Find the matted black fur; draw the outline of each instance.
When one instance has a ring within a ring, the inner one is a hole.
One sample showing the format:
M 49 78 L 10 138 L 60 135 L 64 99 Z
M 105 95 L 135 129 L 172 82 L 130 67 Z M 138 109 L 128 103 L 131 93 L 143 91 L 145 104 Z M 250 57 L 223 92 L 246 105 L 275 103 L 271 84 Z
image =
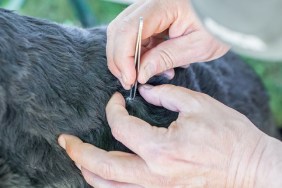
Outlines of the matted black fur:
M 68 27 L 33 18 L 17 15 L 12 12 L 1 9 L 0 14 L 0 187 L 7 188 L 24 187 L 22 188 L 39 187 L 80 188 L 88 186 L 75 166 L 56 142 L 59 134 L 64 133 L 73 134 L 88 142 L 106 150 L 117 150 L 128 151 L 125 147 L 114 139 L 110 131 L 105 115 L 105 106 L 114 92 L 119 91 L 126 97 L 130 94 L 123 90 L 120 83 L 109 71 L 107 67 L 105 54 L 106 36 L 105 28 L 82 29 Z M 203 92 L 246 115 L 254 124 L 264 131 L 271 134 L 274 127 L 272 123 L 267 94 L 259 79 L 251 69 L 234 54 L 229 53 L 222 58 L 208 63 L 193 64 L 189 69 L 176 69 L 176 77 L 170 81 L 162 77 L 155 77 L 149 81 L 154 85 L 165 83 L 170 83 Z M 143 119 L 155 126 L 167 126 L 176 119 L 178 114 L 159 107 L 149 105 L 138 95 L 136 99 L 126 105 L 130 113 Z M 135 108 L 137 102 L 139 109 Z

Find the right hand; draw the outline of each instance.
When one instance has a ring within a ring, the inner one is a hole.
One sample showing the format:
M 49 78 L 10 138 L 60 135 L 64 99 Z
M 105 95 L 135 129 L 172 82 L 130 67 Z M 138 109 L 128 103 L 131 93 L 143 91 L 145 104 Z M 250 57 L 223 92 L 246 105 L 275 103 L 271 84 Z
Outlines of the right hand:
M 145 85 L 139 88 L 140 93 L 147 102 L 157 106 L 162 106 L 172 111 L 179 112 L 178 118 L 167 128 L 161 128 L 153 126 L 142 120 L 129 115 L 125 107 L 125 99 L 121 94 L 117 93 L 113 95 L 106 107 L 106 113 L 108 122 L 114 137 L 135 153 L 133 154 L 117 151 L 106 151 L 87 143 L 82 142 L 79 138 L 68 135 L 61 135 L 58 142 L 66 151 L 70 157 L 81 170 L 82 174 L 88 183 L 94 187 L 121 188 L 142 188 L 165 188 L 188 187 L 224 187 L 263 188 L 267 187 L 276 188 L 282 188 L 282 143 L 266 135 L 252 124 L 245 116 L 217 101 L 210 96 L 172 85 L 151 86 Z
M 108 36 L 107 49 L 108 66 L 110 70 L 121 82 L 125 89 L 129 89 L 136 79 L 136 75 L 134 63 L 134 59 L 135 45 L 138 31 L 139 17 L 143 17 L 144 23 L 142 38 L 142 57 L 139 75 L 137 79 L 142 84 L 146 83 L 152 76 L 162 73 L 169 70 L 168 74 L 171 79 L 174 75 L 173 67 L 186 66 L 192 63 L 209 61 L 220 57 L 228 51 L 229 47 L 214 39 L 203 27 L 195 15 L 188 0 L 140 0 L 130 6 L 124 11 L 114 20 L 109 24 L 107 32 Z

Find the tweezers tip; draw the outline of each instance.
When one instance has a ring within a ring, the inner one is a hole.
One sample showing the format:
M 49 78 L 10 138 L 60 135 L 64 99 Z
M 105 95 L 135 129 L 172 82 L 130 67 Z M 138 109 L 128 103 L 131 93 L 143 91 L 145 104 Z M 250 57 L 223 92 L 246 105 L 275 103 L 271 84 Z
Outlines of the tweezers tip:
M 134 98 L 132 97 L 127 97 L 126 100 L 126 102 L 129 102 L 134 100 Z

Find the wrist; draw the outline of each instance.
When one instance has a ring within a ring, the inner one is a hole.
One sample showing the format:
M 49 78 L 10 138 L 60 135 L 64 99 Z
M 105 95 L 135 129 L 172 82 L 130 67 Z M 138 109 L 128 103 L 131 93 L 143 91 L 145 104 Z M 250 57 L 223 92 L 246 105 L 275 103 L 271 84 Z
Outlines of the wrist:
M 255 178 L 255 182 L 254 187 L 262 187 L 260 188 L 267 187 L 278 188 L 282 187 L 282 142 L 274 138 L 270 137 L 269 136 L 264 150 L 261 156 L 261 158 L 257 167 L 257 170 Z
M 245 188 L 282 187 L 282 182 L 280 177 L 282 177 L 282 143 L 276 139 L 272 138 L 255 128 L 255 130 L 251 128 L 241 135 L 239 140 L 237 142 L 236 146 L 232 152 L 228 168 L 228 174 L 226 182 L 226 188 L 231 187 Z

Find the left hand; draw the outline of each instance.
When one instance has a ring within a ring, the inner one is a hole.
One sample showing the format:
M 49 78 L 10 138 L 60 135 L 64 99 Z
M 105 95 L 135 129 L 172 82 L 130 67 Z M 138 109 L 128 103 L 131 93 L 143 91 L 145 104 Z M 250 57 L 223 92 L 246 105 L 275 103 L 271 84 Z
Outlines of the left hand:
M 195 62 L 207 62 L 219 58 L 229 50 L 228 46 L 217 40 L 209 33 L 205 29 L 197 18 L 193 10 L 189 0 L 138 0 L 126 9 L 110 23 L 107 29 L 107 45 L 106 49 L 107 55 L 108 67 L 112 74 L 119 79 L 124 88 L 129 90 L 136 79 L 139 83 L 144 84 L 152 77 L 163 72 L 169 78 L 173 78 L 174 74 L 174 68 L 183 66 L 186 67 Z M 144 23 L 142 38 L 142 55 L 139 73 L 137 78 L 134 61 L 136 40 L 138 31 L 139 17 L 143 17 Z
M 132 154 L 116 151 L 105 151 L 94 146 L 83 142 L 77 137 L 65 135 L 59 137 L 59 143 L 81 170 L 87 182 L 94 187 L 154 187 L 158 188 L 185 187 L 253 187 L 259 185 L 255 178 L 267 179 L 263 177 L 258 177 L 256 171 L 263 167 L 264 158 L 263 152 L 268 149 L 269 137 L 260 131 L 243 115 L 206 95 L 183 88 L 170 85 L 154 86 L 140 86 L 140 93 L 148 102 L 158 106 L 162 106 L 170 110 L 179 112 L 179 118 L 172 123 L 168 129 L 153 127 L 142 120 L 129 115 L 125 108 L 124 98 L 118 93 L 114 94 L 106 107 L 107 117 L 113 136 L 136 154 Z M 265 168 L 262 173 L 268 172 Z

